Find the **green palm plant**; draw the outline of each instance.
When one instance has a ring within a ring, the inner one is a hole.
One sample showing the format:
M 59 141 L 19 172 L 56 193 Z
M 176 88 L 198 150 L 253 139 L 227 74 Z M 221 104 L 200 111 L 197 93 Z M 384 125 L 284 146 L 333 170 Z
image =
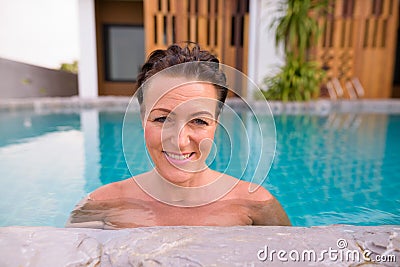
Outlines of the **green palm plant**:
M 324 71 L 318 67 L 317 63 L 310 60 L 309 51 L 316 43 L 321 34 L 322 30 L 318 23 L 317 16 L 321 14 L 325 14 L 328 10 L 328 0 L 283 0 L 279 3 L 278 14 L 283 14 L 274 20 L 270 26 L 275 28 L 275 42 L 277 47 L 282 44 L 285 52 L 285 64 L 275 76 L 268 77 L 263 81 L 269 90 L 263 92 L 265 97 L 272 100 L 293 101 L 301 101 L 308 100 L 319 94 L 319 88 L 324 76 Z
M 264 80 L 264 84 L 270 89 L 262 92 L 266 99 L 272 100 L 293 101 L 299 101 L 310 100 L 311 98 L 319 93 L 319 86 L 324 77 L 324 72 L 318 66 L 316 62 L 308 61 L 301 63 L 290 55 L 285 65 L 280 68 L 280 72 L 274 76 L 268 77 Z

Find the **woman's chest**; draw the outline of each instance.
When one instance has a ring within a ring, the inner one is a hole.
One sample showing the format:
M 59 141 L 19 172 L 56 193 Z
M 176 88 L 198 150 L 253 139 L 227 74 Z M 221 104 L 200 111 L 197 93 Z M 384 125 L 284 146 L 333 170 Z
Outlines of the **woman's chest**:
M 195 207 L 185 208 L 166 206 L 155 206 L 153 209 L 157 225 L 178 225 L 201 226 L 222 226 L 245 225 L 251 225 L 252 221 L 250 215 L 250 209 L 247 207 L 239 205 L 233 205 L 226 204 L 222 205 L 207 205 L 200 207 Z
M 96 222 L 102 222 L 105 228 L 127 228 L 149 226 L 177 226 L 181 225 L 194 226 L 222 226 L 245 225 L 251 225 L 253 222 L 251 218 L 253 213 L 251 206 L 247 202 L 229 201 L 224 201 L 198 207 L 180 207 L 169 205 L 156 201 L 143 201 L 128 199 L 121 199 L 113 201 L 90 201 L 72 213 L 72 223 Z

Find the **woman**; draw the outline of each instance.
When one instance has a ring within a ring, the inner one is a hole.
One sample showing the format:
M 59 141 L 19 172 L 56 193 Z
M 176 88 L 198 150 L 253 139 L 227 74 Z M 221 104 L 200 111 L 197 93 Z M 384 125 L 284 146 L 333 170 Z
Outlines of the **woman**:
M 139 90 L 137 94 L 140 107 L 141 116 L 147 150 L 154 164 L 153 170 L 122 181 L 103 186 L 91 193 L 72 213 L 67 226 L 76 227 L 116 228 L 171 225 L 215 225 L 222 226 L 245 225 L 290 225 L 290 221 L 278 201 L 265 189 L 261 187 L 251 194 L 248 190 L 250 183 L 210 169 L 205 162 L 211 150 L 220 112 L 227 96 L 226 77 L 219 67 L 218 59 L 206 51 L 200 50 L 198 45 L 181 47 L 176 44 L 165 50 L 156 50 L 149 57 L 138 76 Z

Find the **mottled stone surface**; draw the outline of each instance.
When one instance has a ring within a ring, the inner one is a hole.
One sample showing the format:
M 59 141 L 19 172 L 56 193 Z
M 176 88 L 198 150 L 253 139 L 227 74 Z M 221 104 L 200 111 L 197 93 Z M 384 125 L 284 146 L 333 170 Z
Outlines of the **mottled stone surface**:
M 339 100 L 335 101 L 324 99 L 303 102 L 292 102 L 268 101 L 269 106 L 273 114 L 305 114 L 326 115 L 332 113 L 375 113 L 396 114 L 400 114 L 400 100 L 396 99 L 370 99 L 348 100 Z M 33 110 L 37 112 L 53 112 L 94 108 L 112 110 L 125 111 L 132 97 L 120 96 L 100 96 L 96 98 L 80 98 L 75 96 L 73 97 L 54 97 L 30 98 L 0 99 L 0 110 L 8 111 L 25 110 Z M 238 98 L 228 98 L 225 103 L 234 109 L 241 109 L 248 106 Z M 265 105 L 265 101 L 247 101 L 257 113 L 269 112 Z M 131 111 L 139 108 L 134 105 L 129 107 Z
M 355 227 L 338 225 L 334 226 L 305 228 L 297 227 L 170 227 L 153 227 L 118 230 L 109 230 L 39 227 L 8 227 L 0 228 L 0 266 L 190 266 L 332 266 L 377 266 L 368 261 L 367 256 L 375 260 L 377 255 L 385 257 L 386 262 L 381 266 L 400 266 L 400 226 Z

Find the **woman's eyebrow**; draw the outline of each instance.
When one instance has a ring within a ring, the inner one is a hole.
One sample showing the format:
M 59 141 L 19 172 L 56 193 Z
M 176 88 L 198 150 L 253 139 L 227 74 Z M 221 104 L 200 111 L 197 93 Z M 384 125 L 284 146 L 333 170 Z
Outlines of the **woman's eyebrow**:
M 176 113 L 172 112 L 171 111 L 171 110 L 164 108 L 156 108 L 150 111 L 150 113 L 151 113 L 155 111 L 160 111 L 172 114 L 172 115 Z
M 201 111 L 194 113 L 189 116 L 194 117 L 204 115 L 208 115 L 212 117 L 213 117 L 213 114 L 207 111 Z

